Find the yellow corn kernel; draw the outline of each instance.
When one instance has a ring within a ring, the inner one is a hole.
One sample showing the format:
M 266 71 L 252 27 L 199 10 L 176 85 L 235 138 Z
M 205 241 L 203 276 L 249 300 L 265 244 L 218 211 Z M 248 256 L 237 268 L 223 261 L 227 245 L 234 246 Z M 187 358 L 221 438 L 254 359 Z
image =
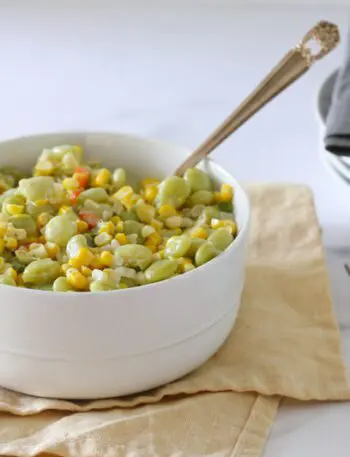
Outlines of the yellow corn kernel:
M 161 182 L 160 181 L 154 178 L 146 178 L 141 181 L 141 186 L 144 188 L 146 188 L 151 185 L 157 185 Z
M 106 266 L 112 266 L 113 262 L 114 262 L 114 257 L 112 253 L 108 251 L 103 251 L 100 256 L 100 261 Z
M 46 239 L 45 236 L 42 235 L 38 237 L 36 241 L 38 243 L 44 244 L 46 243 Z
M 0 241 L 0 253 L 2 253 L 4 249 L 5 245 L 4 239 L 1 238 Z
M 155 185 L 148 185 L 145 190 L 144 192 L 144 196 L 145 200 L 149 203 L 152 203 L 156 197 L 158 192 L 158 187 Z
M 71 267 L 72 266 L 67 263 L 66 263 L 61 265 L 61 269 L 63 274 L 66 274 L 67 272 Z
M 3 225 L 0 225 L 0 237 L 4 237 L 7 233 L 8 229 L 7 230 L 7 226 Z
M 128 287 L 128 285 L 124 282 L 120 282 L 119 287 L 119 289 L 127 289 Z
M 211 226 L 213 229 L 217 229 L 220 228 L 225 227 L 225 221 L 223 220 L 221 220 L 214 218 L 211 221 Z
M 226 202 L 232 201 L 233 195 L 233 188 L 231 185 L 227 184 L 222 184 L 220 191 L 221 197 L 221 201 Z
M 145 246 L 153 252 L 151 253 L 156 253 L 157 251 L 157 246 L 154 244 L 146 241 Z
M 112 195 L 113 199 L 121 200 L 132 195 L 134 192 L 131 186 L 124 186 Z
M 74 190 L 79 188 L 79 184 L 77 180 L 71 177 L 69 177 L 64 179 L 63 178 L 62 184 L 64 188 L 64 189 L 69 190 Z
M 156 232 L 151 234 L 146 238 L 146 242 L 149 244 L 152 244 L 156 246 L 158 246 L 162 241 L 162 237 Z
M 111 177 L 111 173 L 108 169 L 104 168 L 100 170 L 99 171 L 95 177 L 94 181 L 94 185 L 97 187 L 107 187 L 108 183 L 109 184 Z
M 60 251 L 59 246 L 54 243 L 50 242 L 48 242 L 45 244 L 45 248 L 48 255 L 51 259 L 56 259 L 57 255 L 59 252 Z
M 48 160 L 47 161 L 45 160 L 46 161 L 41 161 L 36 165 L 35 170 L 35 176 L 50 176 L 54 171 L 54 166 L 52 162 Z
M 49 213 L 45 212 L 40 214 L 39 214 L 37 218 L 37 223 L 38 227 L 42 227 L 46 225 L 48 223 L 52 216 Z
M 136 213 L 141 222 L 148 224 L 152 221 L 155 215 L 155 208 L 151 205 L 143 203 L 141 203 L 136 206 Z
M 6 275 L 8 275 L 12 277 L 16 282 L 17 279 L 17 275 L 18 277 L 16 270 L 14 268 L 10 267 L 10 268 L 6 270 Z
M 164 226 L 163 222 L 160 221 L 156 219 L 153 219 L 150 224 L 156 231 L 160 231 Z
M 120 245 L 124 245 L 128 243 L 128 241 L 127 236 L 123 233 L 117 233 L 115 236 L 116 242 L 117 240 Z
M 107 233 L 111 235 L 113 235 L 115 231 L 115 226 L 112 221 L 108 221 L 108 222 L 103 223 L 99 229 L 99 233 Z
M 127 210 L 131 210 L 133 207 L 135 203 L 133 199 L 133 195 L 128 195 L 120 200 L 123 205 Z
M 120 233 L 124 231 L 124 223 L 125 222 L 121 221 L 119 222 L 115 225 L 115 229 L 117 233 Z
M 173 205 L 165 204 L 167 205 L 162 205 L 158 210 L 159 215 L 163 218 L 167 218 L 172 216 L 176 216 L 178 214 L 176 209 Z
M 179 266 L 179 271 L 182 273 L 184 273 L 190 264 L 190 266 L 193 267 L 193 263 L 191 259 L 184 257 L 186 258 L 181 258 L 178 260 Z
M 88 223 L 82 220 L 79 220 L 76 222 L 77 226 L 77 230 L 79 234 L 86 233 L 88 231 L 89 227 Z
M 92 270 L 89 268 L 83 265 L 80 270 L 82 274 L 86 277 L 90 277 L 92 273 Z
M 63 205 L 59 208 L 58 213 L 59 215 L 63 215 L 71 210 L 71 207 L 70 207 L 66 205 Z
M 118 216 L 116 215 L 111 218 L 111 222 L 113 222 L 113 224 L 117 225 L 121 220 L 122 219 Z
M 24 210 L 24 205 L 10 204 L 6 204 L 6 210 L 10 215 L 14 215 L 21 214 Z
M 105 267 L 102 263 L 99 257 L 97 256 L 95 256 L 92 260 L 90 264 L 91 269 L 99 269 L 99 270 L 104 268 Z
M 34 202 L 36 206 L 43 206 L 47 204 L 48 203 L 49 203 L 48 199 L 39 199 L 41 200 L 37 200 Z
M 5 264 L 5 259 L 2 257 L 0 257 L 0 271 L 2 272 L 3 269 Z
M 204 228 L 200 227 L 196 228 L 195 228 L 191 231 L 190 236 L 193 238 L 198 238 L 207 239 L 208 235 L 208 231 Z
M 166 250 L 162 249 L 157 252 L 158 256 L 160 259 L 164 259 L 165 255 L 165 251 Z
M 18 274 L 17 277 L 17 284 L 19 287 L 24 286 L 24 282 L 23 279 L 22 274 Z
M 81 249 L 80 247 L 78 254 L 73 258 L 69 259 L 69 264 L 76 268 L 80 268 L 82 265 L 87 266 L 91 263 L 94 258 L 94 256 L 92 252 L 86 247 L 82 247 Z
M 82 273 L 77 270 L 68 270 L 67 275 L 67 279 L 68 281 L 74 289 L 81 290 L 87 290 L 89 285 L 89 283 L 87 279 Z
M 6 248 L 10 250 L 16 250 L 18 246 L 18 242 L 16 238 L 12 237 L 8 237 L 7 239 L 6 237 L 5 244 Z

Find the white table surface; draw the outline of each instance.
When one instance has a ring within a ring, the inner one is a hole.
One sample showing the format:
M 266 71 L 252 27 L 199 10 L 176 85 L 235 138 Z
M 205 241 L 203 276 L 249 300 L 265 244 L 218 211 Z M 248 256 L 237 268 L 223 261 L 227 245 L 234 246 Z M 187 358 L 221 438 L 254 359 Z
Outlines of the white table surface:
M 291 46 L 295 45 L 307 29 L 320 19 L 329 19 L 341 25 L 341 30 L 345 33 L 348 11 L 343 7 L 270 7 L 263 4 L 253 7 L 236 6 L 234 0 L 225 2 L 168 1 L 160 2 L 153 1 L 61 0 L 12 0 L 0 3 L 0 139 L 37 132 L 80 129 L 121 130 L 169 140 L 194 147 L 208 134 L 259 81 Z M 350 279 L 343 270 L 346 246 L 350 248 L 350 221 L 349 188 L 333 179 L 324 168 L 319 158 L 320 133 L 315 114 L 315 97 L 321 81 L 341 62 L 340 48 L 315 67 L 286 93 L 267 107 L 223 145 L 215 154 L 217 160 L 242 181 L 282 181 L 304 183 L 312 187 L 329 254 L 329 262 L 337 313 L 339 317 L 347 360 L 350 365 Z M 350 404 L 299 404 L 285 402 L 280 409 L 263 457 L 327 457 L 334 452 L 338 457 L 349 456 L 348 418 L 350 414 Z

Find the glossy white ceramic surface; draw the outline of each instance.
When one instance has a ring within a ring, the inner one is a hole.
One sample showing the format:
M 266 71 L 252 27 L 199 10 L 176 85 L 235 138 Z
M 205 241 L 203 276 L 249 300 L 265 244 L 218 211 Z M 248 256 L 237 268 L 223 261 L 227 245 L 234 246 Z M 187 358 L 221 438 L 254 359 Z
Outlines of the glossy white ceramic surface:
M 238 308 L 244 281 L 244 258 L 249 225 L 249 204 L 245 193 L 229 174 L 211 161 L 203 165 L 218 182 L 225 181 L 235 185 L 235 202 L 239 233 L 234 243 L 221 255 L 207 264 L 184 275 L 155 284 L 124 290 L 100 293 L 57 293 L 0 286 L 0 385 L 30 394 L 48 397 L 75 398 L 97 398 L 130 394 L 149 389 L 187 374 L 208 359 L 222 344 L 232 328 Z M 109 167 L 123 167 L 132 172 L 134 179 L 150 176 L 162 178 L 172 172 L 189 151 L 179 146 L 133 136 L 113 133 L 64 133 L 40 135 L 0 143 L 0 165 L 17 165 L 30 170 L 42 148 L 60 144 L 75 143 L 83 146 L 89 158 L 101 160 Z

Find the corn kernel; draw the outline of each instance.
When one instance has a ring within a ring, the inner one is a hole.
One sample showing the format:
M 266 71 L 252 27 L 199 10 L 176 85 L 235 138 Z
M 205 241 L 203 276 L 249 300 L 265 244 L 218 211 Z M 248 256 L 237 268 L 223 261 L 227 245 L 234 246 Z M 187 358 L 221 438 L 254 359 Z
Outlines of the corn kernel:
M 4 237 L 7 233 L 8 229 L 7 226 L 3 225 L 0 225 L 0 237 Z
M 155 229 L 153 227 L 149 225 L 145 225 L 141 230 L 141 235 L 145 238 L 147 237 L 153 233 L 155 233 Z
M 72 266 L 67 263 L 66 263 L 61 265 L 61 269 L 63 274 L 66 274 L 67 272 L 71 267 Z
M 124 231 L 124 223 L 125 222 L 121 221 L 119 222 L 115 225 L 115 229 L 117 233 L 120 233 Z
M 228 202 L 228 201 L 232 201 L 233 195 L 233 188 L 231 185 L 227 184 L 222 184 L 220 191 L 221 197 L 221 201 Z
M 80 270 L 82 274 L 86 277 L 90 277 L 92 273 L 92 270 L 89 268 L 83 265 Z
M 114 261 L 114 257 L 112 253 L 108 251 L 103 251 L 100 256 L 100 261 L 106 266 L 112 266 L 112 265 Z
M 162 249 L 158 251 L 157 254 L 159 258 L 160 259 L 164 259 L 165 255 L 165 251 L 166 250 Z
M 5 264 L 5 259 L 2 257 L 0 257 L 0 271 L 1 273 L 3 269 Z
M 154 244 L 150 243 L 146 241 L 145 246 L 153 252 L 151 253 L 156 253 L 157 251 L 157 246 Z
M 64 189 L 69 190 L 75 190 L 79 188 L 79 184 L 76 179 L 72 178 L 73 177 L 70 177 L 63 179 L 62 184 L 64 188 Z
M 112 195 L 113 199 L 122 200 L 127 197 L 132 196 L 132 195 L 134 192 L 131 186 L 124 186 Z
M 4 249 L 5 245 L 5 243 L 4 239 L 1 238 L 0 241 L 0 253 L 2 253 Z
M 225 221 L 223 220 L 221 220 L 214 218 L 211 221 L 211 226 L 214 230 L 215 229 L 221 228 L 225 226 Z
M 113 235 L 115 231 L 115 225 L 110 221 L 109 221 L 102 224 L 101 225 L 99 229 L 99 233 L 107 233 L 111 235 Z
M 10 267 L 11 268 L 7 269 L 5 274 L 12 277 L 12 278 L 15 282 L 17 279 L 17 275 L 18 277 L 16 270 L 14 268 Z
M 133 199 L 133 195 L 128 195 L 120 200 L 123 205 L 127 210 L 131 210 L 133 207 L 135 203 Z
M 128 285 L 124 282 L 120 282 L 119 287 L 119 289 L 127 289 L 128 287 Z
M 175 216 L 178 214 L 176 209 L 173 205 L 165 204 L 167 205 L 162 205 L 158 210 L 159 215 L 163 218 L 167 218 L 170 217 Z
M 179 266 L 179 270 L 182 274 L 183 273 L 186 271 L 186 266 L 189 265 L 193 266 L 192 260 L 188 258 L 181 258 L 178 260 Z
M 88 231 L 89 227 L 88 223 L 82 220 L 79 220 L 76 222 L 77 226 L 77 230 L 79 234 L 86 233 Z
M 97 257 L 94 257 L 90 264 L 91 269 L 95 269 L 99 270 L 104 268 L 105 267 L 102 263 L 99 257 L 95 256 Z
M 45 244 L 45 248 L 48 255 L 51 259 L 56 259 L 58 254 L 60 250 L 58 246 L 54 243 L 50 242 L 48 242 Z
M 189 272 L 190 271 L 196 268 L 194 266 L 193 264 L 186 263 L 185 265 L 184 263 L 183 269 L 183 273 Z
M 151 185 L 157 185 L 161 182 L 160 181 L 154 178 L 146 178 L 141 181 L 141 186 L 144 188 L 146 188 Z
M 116 225 L 117 224 L 121 221 L 121 218 L 118 216 L 116 215 L 111 218 L 111 222 Z
M 156 219 L 153 219 L 150 224 L 156 231 L 160 231 L 164 226 L 163 222 L 160 221 Z
M 208 231 L 205 229 L 201 227 L 197 227 L 199 228 L 195 228 L 191 231 L 190 236 L 193 238 L 198 238 L 207 239 L 208 235 Z
M 108 183 L 109 184 L 111 177 L 111 173 L 108 169 L 104 168 L 100 170 L 99 171 L 95 177 L 94 182 L 95 186 L 100 187 L 107 187 Z
M 69 271 L 67 271 L 67 279 L 70 284 L 74 289 L 81 290 L 87 290 L 89 285 L 89 283 L 87 279 L 82 273 L 77 270 L 72 269 Z
M 156 185 L 148 185 L 145 190 L 144 192 L 144 196 L 145 200 L 149 203 L 152 203 L 156 197 L 158 192 L 158 189 Z
M 102 233 L 101 233 L 94 238 L 95 245 L 98 246 L 102 246 L 110 242 L 112 238 L 113 237 L 109 234 L 105 232 L 104 232 Z
M 162 238 L 159 234 L 155 232 L 155 233 L 150 234 L 146 239 L 147 244 L 152 244 L 156 246 L 157 246 L 162 242 Z
M 46 243 L 46 239 L 45 236 L 42 235 L 37 238 L 37 243 L 42 243 L 42 244 Z
M 24 210 L 24 205 L 10 204 L 6 204 L 6 210 L 10 215 L 14 215 L 21 214 Z
M 43 227 L 48 223 L 52 216 L 48 213 L 46 212 L 42 212 L 44 213 L 39 214 L 37 218 L 37 224 L 39 227 Z
M 128 241 L 127 236 L 123 233 L 117 233 L 115 236 L 115 238 L 118 242 L 120 245 L 124 245 L 128 243 Z
M 81 249 L 80 247 L 78 254 L 73 258 L 69 259 L 69 264 L 75 267 L 75 268 L 79 268 L 84 265 L 84 266 L 88 266 L 90 264 L 94 257 L 93 253 L 86 247 L 82 247 Z
M 18 274 L 17 277 L 17 284 L 19 287 L 24 286 L 24 281 L 22 275 L 23 274 Z
M 49 176 L 52 174 L 54 170 L 54 166 L 52 162 L 48 160 L 42 160 L 38 162 L 35 168 L 35 172 L 36 176 Z
M 9 237 L 5 239 L 5 244 L 7 249 L 12 250 L 16 250 L 18 246 L 18 242 L 16 238 L 12 237 Z
M 63 215 L 66 214 L 66 213 L 71 211 L 71 207 L 70 207 L 66 205 L 63 205 L 59 208 L 58 213 L 59 215 Z
M 141 222 L 148 224 L 152 221 L 155 215 L 155 208 L 151 205 L 143 203 L 141 203 L 136 206 L 136 213 Z

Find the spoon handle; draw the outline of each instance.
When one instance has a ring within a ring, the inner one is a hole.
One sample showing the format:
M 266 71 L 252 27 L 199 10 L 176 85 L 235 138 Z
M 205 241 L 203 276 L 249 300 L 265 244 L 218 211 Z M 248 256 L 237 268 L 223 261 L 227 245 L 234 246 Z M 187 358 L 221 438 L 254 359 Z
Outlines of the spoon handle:
M 181 176 L 185 172 L 187 168 L 193 167 L 208 155 L 230 135 L 270 101 L 289 86 L 308 70 L 314 62 L 320 59 L 326 55 L 336 47 L 340 40 L 339 32 L 337 26 L 331 23 L 325 21 L 321 21 L 312 28 L 295 48 L 289 51 L 260 84 L 256 88 L 234 111 L 178 168 L 174 174 Z M 309 46 L 312 42 L 317 44 L 319 49 L 315 54 Z

